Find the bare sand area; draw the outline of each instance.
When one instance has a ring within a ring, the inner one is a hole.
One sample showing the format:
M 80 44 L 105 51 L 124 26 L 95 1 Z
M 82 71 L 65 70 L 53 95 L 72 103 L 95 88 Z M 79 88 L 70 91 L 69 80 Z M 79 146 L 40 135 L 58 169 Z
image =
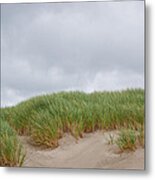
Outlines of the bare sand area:
M 84 137 L 77 140 L 69 134 L 64 134 L 63 138 L 59 140 L 59 147 L 53 149 L 47 149 L 40 147 L 35 146 L 30 143 L 30 138 L 24 136 L 20 137 L 26 151 L 26 156 L 25 161 L 23 165 L 25 167 L 42 167 L 65 168 L 89 168 L 112 169 L 135 169 L 144 170 L 144 149 L 140 148 L 133 152 L 125 152 L 121 153 L 118 147 L 114 144 L 109 144 L 108 141 L 110 133 L 116 138 L 119 132 L 115 131 L 111 131 L 107 132 L 98 131 L 94 133 L 85 134 Z

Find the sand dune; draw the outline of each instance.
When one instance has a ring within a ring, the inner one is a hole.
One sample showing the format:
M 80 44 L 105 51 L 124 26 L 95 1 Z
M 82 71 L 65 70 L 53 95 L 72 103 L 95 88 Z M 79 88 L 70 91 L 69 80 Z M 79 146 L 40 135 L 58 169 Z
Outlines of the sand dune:
M 108 144 L 109 134 L 113 134 L 116 138 L 118 133 L 117 131 L 107 132 L 103 132 L 97 132 L 84 135 L 84 138 L 78 140 L 74 139 L 71 135 L 65 134 L 63 138 L 59 140 L 59 147 L 53 150 L 49 149 L 45 149 L 42 147 L 38 147 L 30 144 L 29 137 L 20 137 L 20 139 L 24 145 L 26 152 L 26 158 L 23 166 L 30 167 L 49 167 L 72 168 L 92 168 L 115 169 L 144 169 L 144 149 L 140 148 L 133 152 L 127 152 L 121 153 L 116 145 L 112 145 Z

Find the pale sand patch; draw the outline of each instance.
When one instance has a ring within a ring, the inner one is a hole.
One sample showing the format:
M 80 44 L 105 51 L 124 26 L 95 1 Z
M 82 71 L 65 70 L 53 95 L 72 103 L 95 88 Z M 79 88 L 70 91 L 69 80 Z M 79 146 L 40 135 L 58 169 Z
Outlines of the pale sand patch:
M 134 152 L 128 152 L 120 153 L 118 148 L 116 145 L 112 145 L 108 144 L 109 135 L 111 134 L 117 137 L 118 132 L 116 131 L 104 132 L 98 131 L 94 133 L 85 134 L 83 138 L 78 140 L 74 139 L 71 135 L 65 133 L 63 138 L 59 140 L 59 147 L 52 150 L 34 146 L 29 143 L 29 137 L 19 137 L 25 147 L 26 153 L 26 158 L 23 166 L 28 167 L 40 167 L 75 168 L 92 168 L 115 169 L 139 169 L 144 170 L 144 149 L 139 148 Z

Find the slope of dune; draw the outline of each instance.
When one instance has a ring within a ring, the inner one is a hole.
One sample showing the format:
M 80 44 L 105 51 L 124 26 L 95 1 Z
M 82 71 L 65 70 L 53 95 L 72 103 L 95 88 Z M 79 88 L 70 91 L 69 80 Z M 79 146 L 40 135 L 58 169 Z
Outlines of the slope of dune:
M 115 169 L 144 169 L 144 149 L 140 148 L 133 152 L 125 152 L 121 153 L 117 146 L 113 144 L 108 144 L 109 135 L 111 134 L 115 137 L 117 137 L 118 131 L 112 131 L 106 132 L 98 131 L 94 133 L 84 134 L 84 138 L 76 140 L 72 136 L 68 134 L 64 134 L 63 138 L 59 140 L 59 146 L 55 149 L 45 149 L 44 147 L 40 147 L 34 146 L 31 142 L 29 137 L 21 136 L 20 139 L 24 146 L 26 151 L 26 158 L 23 166 L 28 167 L 42 167 L 65 168 L 92 168 Z

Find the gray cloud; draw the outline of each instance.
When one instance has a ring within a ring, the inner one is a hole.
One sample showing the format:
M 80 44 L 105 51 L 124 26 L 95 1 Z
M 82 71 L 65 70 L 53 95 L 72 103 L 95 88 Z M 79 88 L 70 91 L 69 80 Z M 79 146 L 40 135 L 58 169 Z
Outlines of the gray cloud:
M 31 96 L 43 93 L 53 92 L 65 90 L 82 90 L 88 92 L 96 90 L 112 90 L 123 89 L 133 87 L 144 87 L 144 11 L 144 1 L 132 1 L 130 2 L 117 2 L 65 3 L 23 4 L 3 4 L 1 10 L 1 45 L 2 85 L 2 106 L 11 105 Z

